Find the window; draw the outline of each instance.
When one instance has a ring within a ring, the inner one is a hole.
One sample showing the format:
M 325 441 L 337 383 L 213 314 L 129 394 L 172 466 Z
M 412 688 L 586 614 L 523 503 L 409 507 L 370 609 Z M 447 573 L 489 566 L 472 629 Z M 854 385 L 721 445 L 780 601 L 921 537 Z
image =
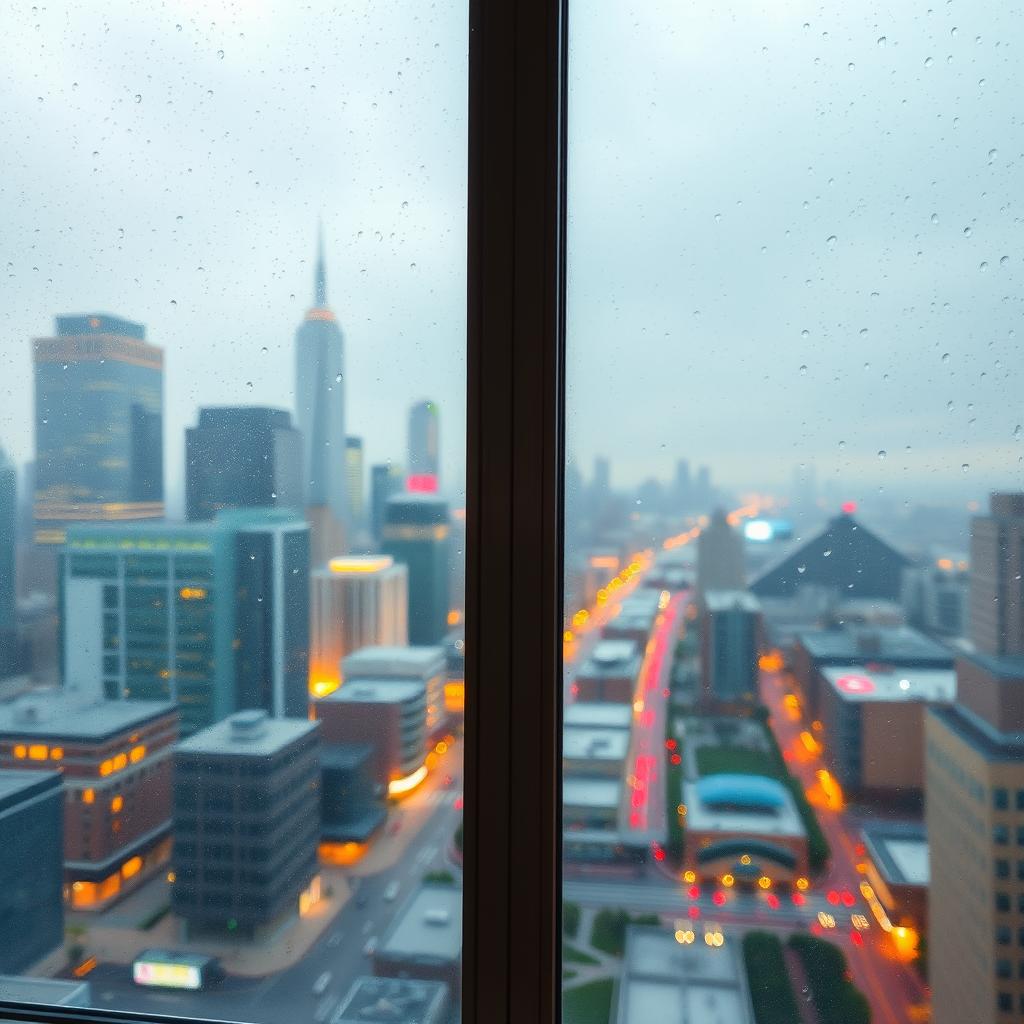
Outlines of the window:
M 1007 810 L 1009 806 L 1008 790 L 1003 787 L 998 787 L 993 789 L 992 793 L 993 797 L 993 807 L 997 810 Z
M 996 963 L 996 976 L 1001 979 L 1007 979 L 1012 977 L 1012 966 L 1010 961 L 1006 959 L 999 959 Z
M 996 845 L 1008 845 L 1009 841 L 1009 826 L 1002 824 L 995 824 L 992 831 L 993 841 Z
M 999 879 L 1004 879 L 1008 878 L 1010 873 L 1008 860 L 1000 858 L 995 860 L 995 876 Z
M 999 992 L 997 999 L 997 1006 L 1000 1012 L 1008 1012 L 1012 1011 L 1013 1005 L 1013 998 L 1011 993 Z
M 130 947 L 150 946 L 157 913 L 183 955 L 218 947 L 230 989 L 247 957 L 267 955 L 265 993 L 232 1002 L 229 1017 L 325 1022 L 376 963 L 368 949 L 407 934 L 437 960 L 433 978 L 455 1016 L 460 1016 L 462 844 L 466 601 L 467 206 L 469 0 L 236 4 L 223 0 L 136 7 L 119 0 L 69 1 L 4 18 L 4 34 L 19 61 L 8 63 L 0 122 L 18 142 L 2 165 L 6 285 L 26 301 L 5 305 L 0 359 L 0 692 L 0 749 L 28 722 L 24 764 L 93 792 L 91 844 L 73 806 L 61 848 L 60 792 L 43 802 L 27 794 L 24 819 L 0 825 L 0 944 L 3 974 L 21 975 L 52 959 L 69 985 L 106 973 L 110 956 L 94 937 L 110 925 Z M 92 1008 L 222 1019 L 226 1008 L 218 992 L 137 985 L 122 964 L 112 985 L 92 985 Z M 330 965 L 331 988 L 299 1010 L 287 974 Z M 341 966 L 330 939 L 345 932 L 351 961 Z M 387 970 L 405 976 L 417 954 L 406 950 Z M 399 1003 L 420 990 L 402 980 Z
M 1008 926 L 1002 925 L 998 925 L 995 931 L 997 944 L 1002 945 L 1009 945 L 1011 942 L 1011 930 Z
M 1010 895 L 1004 892 L 995 892 L 995 908 L 997 912 L 1010 912 Z

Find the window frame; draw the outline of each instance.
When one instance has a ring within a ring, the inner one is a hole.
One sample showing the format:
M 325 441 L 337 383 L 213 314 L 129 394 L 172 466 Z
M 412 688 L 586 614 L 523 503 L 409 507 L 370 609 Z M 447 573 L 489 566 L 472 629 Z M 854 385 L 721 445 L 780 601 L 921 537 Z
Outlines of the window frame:
M 555 1024 L 561 1017 L 561 805 L 560 792 L 564 432 L 566 0 L 469 0 L 469 79 L 467 265 L 467 562 L 465 757 L 462 1018 L 467 1024 Z M 160 1024 L 197 1018 L 0 1001 L 0 1019 L 45 1024 L 112 1024 L 133 1021 Z

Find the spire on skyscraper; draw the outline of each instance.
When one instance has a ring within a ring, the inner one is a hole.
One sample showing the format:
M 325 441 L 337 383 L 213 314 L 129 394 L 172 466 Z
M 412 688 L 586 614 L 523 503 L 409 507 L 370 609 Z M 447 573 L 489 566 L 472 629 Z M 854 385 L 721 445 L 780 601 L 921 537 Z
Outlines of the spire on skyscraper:
M 318 219 L 318 242 L 315 281 L 315 288 L 314 305 L 319 308 L 325 308 L 327 303 L 326 288 L 326 274 L 324 252 L 322 219 Z

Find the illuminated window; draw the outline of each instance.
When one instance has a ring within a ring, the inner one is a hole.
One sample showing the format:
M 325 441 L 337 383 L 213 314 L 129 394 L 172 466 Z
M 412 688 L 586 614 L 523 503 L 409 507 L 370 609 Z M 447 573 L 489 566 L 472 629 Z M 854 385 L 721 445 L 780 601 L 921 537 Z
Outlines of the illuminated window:
M 48 758 L 49 750 L 45 744 L 31 744 L 28 749 L 28 755 L 30 760 L 44 761 Z
M 50 758 L 54 760 L 58 760 L 62 759 L 64 755 L 64 751 L 62 747 L 53 747 L 50 751 Z
M 140 761 L 145 757 L 146 752 L 146 748 L 143 744 L 133 747 L 130 753 L 130 760 L 132 764 L 138 763 Z
M 112 760 L 112 766 L 114 771 L 119 771 L 125 768 L 128 762 L 128 759 L 126 754 L 122 752 L 116 755 Z
M 92 788 L 87 788 L 82 791 L 82 799 L 83 803 L 90 804 L 94 803 L 95 799 L 95 790 Z
M 121 874 L 124 879 L 129 879 L 138 873 L 144 864 L 142 858 L 138 856 L 134 856 L 124 863 L 121 868 Z
M 123 809 L 124 803 L 123 796 L 117 795 L 112 799 L 110 807 L 113 813 L 118 813 Z
M 22 744 L 16 744 L 13 749 L 13 754 L 16 759 L 24 759 L 27 754 L 26 746 Z

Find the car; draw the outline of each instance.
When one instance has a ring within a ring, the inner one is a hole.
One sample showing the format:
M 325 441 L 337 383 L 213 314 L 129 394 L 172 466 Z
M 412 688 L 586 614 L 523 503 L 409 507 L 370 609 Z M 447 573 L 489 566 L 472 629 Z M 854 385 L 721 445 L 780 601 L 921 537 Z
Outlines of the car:
M 395 900 L 398 894 L 400 886 L 398 881 L 396 880 L 388 884 L 383 893 L 384 900 L 390 902 Z
M 363 956 L 370 957 L 374 955 L 378 946 L 378 941 L 376 936 L 371 936 L 364 945 L 363 950 Z
M 330 983 L 331 979 L 331 972 L 324 972 L 318 976 L 313 985 L 312 990 L 314 996 L 319 996 L 323 995 Z

